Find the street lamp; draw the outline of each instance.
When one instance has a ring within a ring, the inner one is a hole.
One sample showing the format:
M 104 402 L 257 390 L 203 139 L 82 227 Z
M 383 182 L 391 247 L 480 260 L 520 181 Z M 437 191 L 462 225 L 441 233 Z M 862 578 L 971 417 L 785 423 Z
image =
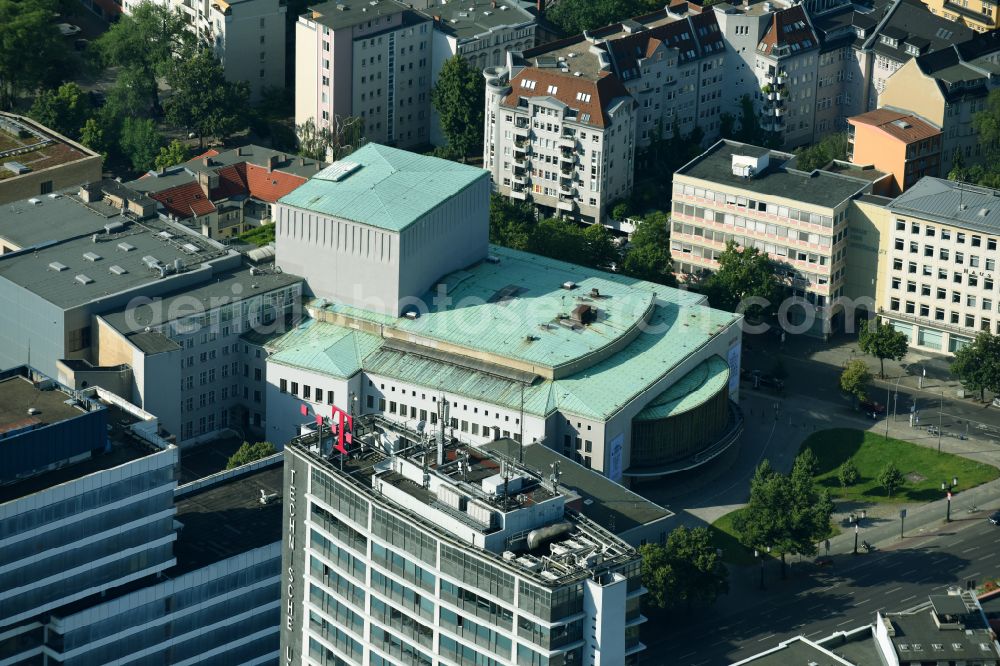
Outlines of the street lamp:
M 854 526 L 854 547 L 853 554 L 856 555 L 858 554 L 859 526 L 860 525 L 856 522 Z
M 765 590 L 764 579 L 764 552 L 758 549 L 754 549 L 754 557 L 759 558 L 760 562 L 760 575 L 759 590 Z M 768 545 L 766 548 L 766 552 L 769 553 L 771 549 Z
M 941 482 L 941 490 L 947 492 L 947 497 L 946 522 L 950 522 L 950 511 L 952 496 L 952 492 L 955 487 L 957 487 L 958 481 L 957 477 L 953 477 L 950 484 L 947 482 Z

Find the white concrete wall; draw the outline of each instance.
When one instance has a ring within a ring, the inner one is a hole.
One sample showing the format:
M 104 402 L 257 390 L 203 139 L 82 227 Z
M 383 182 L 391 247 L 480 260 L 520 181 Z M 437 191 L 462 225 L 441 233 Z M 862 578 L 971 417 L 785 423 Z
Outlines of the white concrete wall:
M 595 666 L 613 666 L 622 662 L 625 651 L 625 615 L 623 611 L 626 605 L 627 587 L 627 580 L 622 574 L 608 574 L 614 581 L 604 583 L 590 579 L 586 580 L 584 587 L 584 611 L 587 617 L 584 621 L 584 661 Z M 593 662 L 587 662 L 589 655 L 593 655 Z

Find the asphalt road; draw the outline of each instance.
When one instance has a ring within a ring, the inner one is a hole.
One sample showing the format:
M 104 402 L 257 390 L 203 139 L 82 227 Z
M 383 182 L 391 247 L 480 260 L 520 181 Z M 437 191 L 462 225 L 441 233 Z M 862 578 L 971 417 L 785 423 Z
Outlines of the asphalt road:
M 643 663 L 652 666 L 699 666 L 731 664 L 777 645 L 781 641 L 800 634 L 812 639 L 871 623 L 877 610 L 898 611 L 908 609 L 953 585 L 964 586 L 966 581 L 1000 576 L 1000 527 L 993 526 L 981 515 L 952 522 L 931 536 L 909 536 L 898 544 L 870 554 L 835 555 L 832 567 L 819 569 L 814 564 L 796 565 L 788 580 L 780 580 L 777 562 L 767 564 L 765 591 L 759 591 L 759 576 L 729 582 L 749 602 L 730 605 L 724 595 L 712 608 L 689 614 L 663 628 L 664 641 L 648 642 Z M 747 597 L 748 590 L 756 593 Z

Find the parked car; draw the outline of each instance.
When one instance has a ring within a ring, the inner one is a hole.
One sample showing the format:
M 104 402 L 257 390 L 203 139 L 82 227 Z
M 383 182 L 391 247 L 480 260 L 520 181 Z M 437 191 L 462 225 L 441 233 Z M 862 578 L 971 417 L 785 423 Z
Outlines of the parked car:
M 773 376 L 761 373 L 759 370 L 754 370 L 751 374 L 750 379 L 754 388 L 768 388 L 778 392 L 784 391 L 784 381 Z
M 62 35 L 62 36 L 67 37 L 75 35 L 81 31 L 80 27 L 72 24 L 66 23 L 58 23 L 57 27 Z
M 884 415 L 886 411 L 885 406 L 875 401 L 862 401 L 860 404 L 860 408 L 865 414 L 874 419 Z
M 988 520 L 994 525 L 1000 525 L 1000 511 L 996 511 L 989 515 Z

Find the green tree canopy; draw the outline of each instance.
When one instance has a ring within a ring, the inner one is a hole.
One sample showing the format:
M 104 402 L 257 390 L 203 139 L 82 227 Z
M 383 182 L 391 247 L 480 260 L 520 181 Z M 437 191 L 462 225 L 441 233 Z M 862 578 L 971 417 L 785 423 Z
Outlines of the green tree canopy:
M 277 452 L 273 444 L 267 441 L 259 442 L 252 444 L 245 441 L 240 447 L 229 459 L 225 469 L 232 469 L 267 457 Z
M 965 387 L 980 393 L 980 399 L 985 400 L 985 390 L 990 390 L 996 393 L 1000 393 L 1000 336 L 993 335 L 985 331 L 980 331 L 973 340 L 956 351 L 953 362 L 950 368 L 951 372 L 959 378 Z
M 307 119 L 303 124 L 296 126 L 296 134 L 298 138 L 300 155 L 321 161 L 336 161 L 345 157 L 367 143 L 365 136 L 363 118 L 356 116 L 335 116 L 331 126 L 318 126 L 313 118 Z
M 18 94 L 25 91 L 31 91 L 40 87 L 55 86 L 66 77 L 72 75 L 71 59 L 66 44 L 51 16 L 58 6 L 53 0 L 0 0 L 0 109 L 11 109 Z
M 842 372 L 840 378 L 840 386 L 841 390 L 859 401 L 863 401 L 867 399 L 867 388 L 871 381 L 872 377 L 866 363 L 860 359 L 854 359 L 848 363 Z
M 595 29 L 658 9 L 662 9 L 662 5 L 652 0 L 558 0 L 547 12 L 547 17 L 551 23 L 555 25 L 564 36 L 570 36 Z
M 473 68 L 463 56 L 457 54 L 444 62 L 431 93 L 431 103 L 438 114 L 440 127 L 450 150 L 464 163 L 466 156 L 481 149 L 483 136 L 484 116 L 485 81 L 481 73 Z
M 647 589 L 646 603 L 655 608 L 662 609 L 677 607 L 690 608 L 695 605 L 712 604 L 720 594 L 728 591 L 728 572 L 711 540 L 708 528 L 700 527 L 691 529 L 681 526 L 672 531 L 668 537 L 666 545 L 644 544 L 639 549 L 642 560 L 641 573 L 644 585 Z
M 523 202 L 517 201 L 493 192 L 490 197 L 490 242 L 500 245 L 520 250 L 528 250 L 530 241 L 536 222 L 534 211 L 531 206 Z
M 796 167 L 802 170 L 810 171 L 824 166 L 833 160 L 845 160 L 847 155 L 847 134 L 842 132 L 826 135 L 817 143 L 810 146 L 797 149 Z
M 559 218 L 551 218 L 539 221 L 530 235 L 528 250 L 534 253 L 572 263 L 598 268 L 617 261 L 618 255 L 607 229 L 601 225 L 590 225 L 584 228 L 572 221 Z
M 160 148 L 160 152 L 155 159 L 155 165 L 156 169 L 163 169 L 180 164 L 188 160 L 189 152 L 187 146 L 177 139 L 173 139 L 168 145 Z
M 886 490 L 887 497 L 891 497 L 895 491 L 903 485 L 904 479 L 902 474 L 893 462 L 889 461 L 884 465 L 877 478 L 878 484 Z
M 706 280 L 704 288 L 713 306 L 731 311 L 741 309 L 749 316 L 758 317 L 775 304 L 779 293 L 778 283 L 773 264 L 767 254 L 754 247 L 742 248 L 731 240 L 726 243 L 726 249 L 719 255 L 719 269 Z M 747 299 L 766 299 L 771 305 L 751 301 Z
M 249 87 L 246 82 L 233 83 L 226 80 L 222 66 L 209 50 L 203 48 L 197 54 L 178 63 L 168 78 L 173 91 L 166 110 L 168 120 L 178 126 L 189 128 L 199 136 L 199 146 L 203 146 L 204 136 L 214 136 L 224 139 L 247 128 L 249 120 L 248 111 Z
M 669 214 L 657 212 L 647 216 L 636 228 L 630 240 L 630 246 L 625 254 L 621 265 L 623 273 L 631 277 L 676 287 L 676 280 L 673 274 L 673 265 L 669 247 Z
M 76 83 L 70 82 L 61 85 L 57 89 L 40 91 L 36 96 L 35 100 L 28 114 L 31 118 L 61 134 L 75 140 L 79 139 L 83 127 L 92 110 L 89 95 L 80 89 Z
M 852 486 L 858 482 L 860 478 L 860 474 L 858 469 L 852 458 L 849 458 L 842 463 L 838 470 L 838 480 L 842 487 L 846 488 Z
M 762 550 L 768 547 L 781 555 L 783 576 L 787 554 L 814 555 L 817 551 L 817 543 L 830 534 L 830 521 L 834 508 L 828 492 L 817 487 L 814 479 L 817 463 L 814 454 L 807 450 L 798 456 L 789 475 L 778 473 L 766 459 L 759 465 L 751 481 L 750 499 L 747 505 L 734 519 L 734 526 L 741 542 L 747 547 Z
M 106 65 L 120 66 L 132 73 L 132 85 L 140 98 L 151 107 L 159 108 L 157 76 L 166 77 L 176 65 L 186 62 L 192 54 L 194 39 L 186 29 L 186 22 L 179 10 L 171 10 L 166 6 L 145 0 L 133 8 L 129 14 L 124 14 L 94 43 Z
M 885 377 L 884 364 L 885 359 L 901 360 L 908 350 L 908 340 L 905 334 L 897 330 L 890 324 L 879 318 L 875 318 L 862 327 L 859 334 L 859 348 L 865 353 L 880 359 L 880 377 Z
M 164 139 L 157 129 L 155 124 L 151 119 L 127 117 L 123 122 L 119 140 L 119 145 L 122 152 L 131 162 L 134 170 L 141 171 L 146 171 L 153 168 Z

